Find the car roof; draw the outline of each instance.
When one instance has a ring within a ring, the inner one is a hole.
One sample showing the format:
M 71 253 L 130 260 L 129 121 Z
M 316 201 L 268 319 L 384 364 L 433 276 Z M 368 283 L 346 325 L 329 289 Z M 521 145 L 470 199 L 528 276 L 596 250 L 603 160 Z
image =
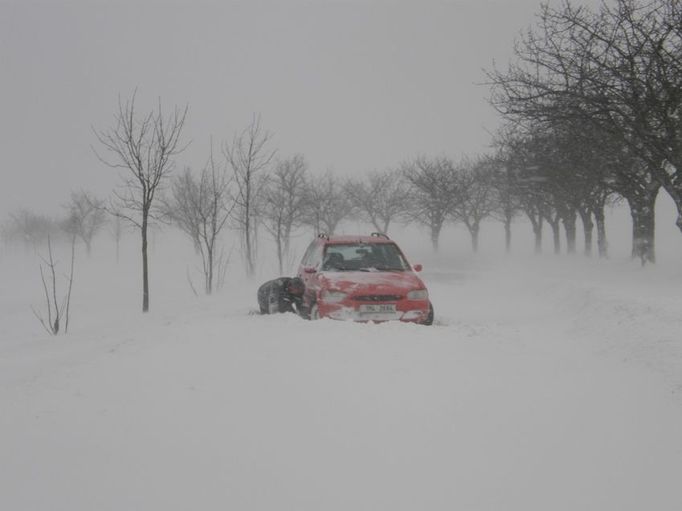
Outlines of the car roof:
M 395 243 L 387 237 L 378 236 L 356 235 L 338 235 L 336 236 L 331 236 L 327 239 L 323 239 L 324 244 L 351 244 L 355 243 L 376 244 L 380 244 Z

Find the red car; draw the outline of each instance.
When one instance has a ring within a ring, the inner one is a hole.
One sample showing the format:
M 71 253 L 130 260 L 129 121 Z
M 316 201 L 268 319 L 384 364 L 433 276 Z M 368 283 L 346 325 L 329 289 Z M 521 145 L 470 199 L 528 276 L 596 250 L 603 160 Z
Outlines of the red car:
M 370 236 L 329 236 L 322 234 L 312 242 L 303 256 L 298 273 L 304 284 L 302 312 L 311 319 L 327 318 L 360 321 L 382 321 L 397 320 L 429 325 L 433 323 L 433 309 L 426 287 L 416 273 L 421 271 L 421 265 L 411 266 L 396 243 L 383 234 L 374 233 Z

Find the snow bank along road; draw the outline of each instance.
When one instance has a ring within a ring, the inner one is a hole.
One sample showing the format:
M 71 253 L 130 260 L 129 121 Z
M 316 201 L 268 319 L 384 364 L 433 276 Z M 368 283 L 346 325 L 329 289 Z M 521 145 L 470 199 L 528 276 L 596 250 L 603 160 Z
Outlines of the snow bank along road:
M 362 325 L 328 321 L 306 322 L 292 315 L 260 317 L 226 294 L 175 308 L 158 306 L 157 311 L 102 330 L 94 322 L 64 339 L 3 339 L 0 345 L 0 510 L 177 510 L 242 509 L 315 510 L 682 510 L 682 373 L 680 276 L 654 269 L 646 276 L 630 267 L 585 267 L 580 272 L 560 267 L 427 273 L 439 324 L 432 328 L 398 324 Z M 256 296 L 245 283 L 246 296 Z

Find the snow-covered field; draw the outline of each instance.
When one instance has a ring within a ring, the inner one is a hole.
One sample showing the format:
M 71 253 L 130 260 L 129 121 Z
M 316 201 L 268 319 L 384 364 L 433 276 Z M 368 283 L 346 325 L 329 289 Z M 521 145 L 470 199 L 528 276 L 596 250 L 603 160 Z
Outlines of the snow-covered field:
M 432 327 L 398 324 L 357 324 L 328 321 L 306 322 L 292 315 L 255 316 L 255 290 L 265 274 L 254 281 L 239 279 L 236 261 L 220 294 L 195 299 L 185 277 L 188 252 L 164 250 L 160 242 L 153 253 L 151 314 L 139 314 L 137 254 L 127 251 L 118 266 L 103 243 L 92 262 L 81 256 L 77 264 L 71 334 L 50 339 L 32 316 L 28 305 L 40 305 L 41 291 L 34 254 L 4 251 L 0 268 L 0 510 L 401 510 L 680 510 L 682 505 L 682 267 L 674 257 L 647 269 L 623 258 L 601 261 L 545 256 L 529 260 L 441 256 L 435 258 L 408 247 L 413 262 L 425 262 L 424 277 L 435 305 L 437 325 Z

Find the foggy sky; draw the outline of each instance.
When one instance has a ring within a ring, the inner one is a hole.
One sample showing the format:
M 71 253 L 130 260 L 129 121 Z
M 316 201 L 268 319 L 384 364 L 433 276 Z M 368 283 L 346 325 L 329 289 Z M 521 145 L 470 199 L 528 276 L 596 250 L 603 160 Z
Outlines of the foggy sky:
M 104 197 L 117 181 L 116 171 L 102 166 L 90 148 L 97 143 L 91 129 L 111 127 L 119 93 L 125 98 L 137 87 L 139 109 L 148 110 L 160 97 L 166 107 L 189 104 L 190 111 L 184 138 L 193 142 L 177 163 L 199 168 L 206 160 L 211 135 L 218 144 L 246 125 L 254 112 L 262 115 L 263 124 L 274 133 L 273 143 L 282 157 L 297 152 L 305 154 L 314 173 L 331 168 L 340 174 L 358 174 L 367 170 L 385 168 L 417 154 L 474 154 L 484 151 L 499 120 L 487 103 L 482 68 L 490 68 L 494 59 L 503 64 L 510 58 L 513 39 L 532 22 L 539 2 L 535 0 L 426 2 L 319 1 L 255 2 L 29 2 L 0 0 L 0 216 L 23 206 L 56 215 L 72 189 L 89 189 Z

